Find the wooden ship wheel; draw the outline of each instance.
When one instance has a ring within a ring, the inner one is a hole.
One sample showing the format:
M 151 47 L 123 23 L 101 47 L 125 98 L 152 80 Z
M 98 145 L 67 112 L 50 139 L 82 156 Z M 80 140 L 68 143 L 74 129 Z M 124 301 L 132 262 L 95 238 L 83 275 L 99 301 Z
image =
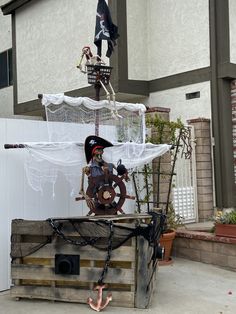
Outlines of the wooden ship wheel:
M 89 177 L 88 183 L 88 187 L 86 191 L 86 195 L 93 200 L 94 204 L 93 208 L 90 208 L 88 215 L 90 215 L 93 213 L 96 215 L 114 215 L 118 212 L 124 213 L 122 207 L 124 203 L 126 198 L 130 199 L 134 199 L 134 197 L 127 195 L 126 187 L 123 181 L 126 177 L 126 175 L 119 176 L 109 173 L 103 175 L 94 177 Z

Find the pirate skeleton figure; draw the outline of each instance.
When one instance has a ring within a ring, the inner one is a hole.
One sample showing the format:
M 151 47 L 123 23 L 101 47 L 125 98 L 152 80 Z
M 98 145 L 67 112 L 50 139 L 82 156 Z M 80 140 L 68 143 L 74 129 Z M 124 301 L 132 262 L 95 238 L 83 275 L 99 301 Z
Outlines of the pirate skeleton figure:
M 105 91 L 107 99 L 110 105 L 112 99 L 114 110 L 112 110 L 112 114 L 113 118 L 117 119 L 118 118 L 123 118 L 118 113 L 116 106 L 115 96 L 115 92 L 110 82 L 109 77 L 107 73 L 102 71 L 102 66 L 105 66 L 105 62 L 103 61 L 99 55 L 93 55 L 89 46 L 85 46 L 82 50 L 82 54 L 80 60 L 77 65 L 77 67 L 81 72 L 85 74 L 89 71 L 87 71 L 87 66 L 94 66 L 93 69 L 92 73 L 96 75 L 96 83 L 99 83 Z M 86 58 L 86 63 L 82 64 L 84 57 Z M 111 92 L 110 93 L 106 87 L 108 84 Z
M 94 64 L 101 65 L 105 65 L 105 63 L 101 58 L 100 56 L 96 55 L 95 56 L 93 55 L 89 46 L 84 46 L 82 50 L 82 53 L 79 61 L 76 67 L 83 73 L 86 74 L 87 72 L 86 68 L 88 64 L 89 65 L 96 65 Z M 86 63 L 84 64 L 82 64 L 84 57 L 86 58 Z
M 87 215 L 95 214 L 96 215 L 112 215 L 117 214 L 118 211 L 124 213 L 122 206 L 124 204 L 125 198 L 132 198 L 126 194 L 126 188 L 123 180 L 127 181 L 129 180 L 126 167 L 120 163 L 116 168 L 114 164 L 105 162 L 102 157 L 104 148 L 113 146 L 109 141 L 97 136 L 88 136 L 85 141 L 85 153 L 88 166 L 84 167 L 82 171 L 82 175 L 81 186 L 79 194 L 84 197 L 75 199 L 78 200 L 85 199 L 90 210 Z M 88 187 L 85 193 L 84 189 L 84 176 L 88 175 Z M 117 175 L 113 174 L 113 170 L 116 170 Z M 116 202 L 115 198 L 119 198 Z

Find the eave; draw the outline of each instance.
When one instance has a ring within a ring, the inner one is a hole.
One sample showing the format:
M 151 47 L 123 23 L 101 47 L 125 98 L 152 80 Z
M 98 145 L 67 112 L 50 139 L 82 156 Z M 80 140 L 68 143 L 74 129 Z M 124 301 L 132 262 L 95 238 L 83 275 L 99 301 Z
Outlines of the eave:
M 3 15 L 7 15 L 11 14 L 16 10 L 32 0 L 13 0 L 1 6 L 1 9 L 3 13 Z

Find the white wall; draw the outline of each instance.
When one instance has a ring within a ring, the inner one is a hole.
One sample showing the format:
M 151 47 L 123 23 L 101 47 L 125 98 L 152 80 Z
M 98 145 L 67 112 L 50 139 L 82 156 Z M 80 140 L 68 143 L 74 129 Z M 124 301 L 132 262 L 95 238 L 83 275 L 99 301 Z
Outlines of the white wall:
M 133 18 L 128 21 L 128 31 L 129 71 L 129 79 L 146 79 L 150 80 L 200 68 L 209 66 L 210 62 L 209 51 L 209 12 L 208 1 L 204 0 L 183 0 L 179 1 L 173 0 L 150 0 L 146 1 L 138 0 L 127 0 L 128 14 L 128 20 L 132 13 L 138 11 L 136 18 Z
M 210 82 L 204 82 L 202 83 L 194 84 L 172 89 L 167 90 L 150 94 L 147 105 L 151 107 L 157 107 L 155 106 L 170 108 L 170 119 L 174 121 L 178 118 L 182 118 L 181 119 L 184 124 L 188 119 L 203 118 L 207 118 L 211 119 L 211 105 Z M 200 91 L 200 98 L 186 100 L 186 93 L 191 93 Z
M 235 24 L 236 18 L 236 1 L 234 0 L 229 0 L 229 18 L 230 36 L 230 62 L 235 63 L 236 63 L 236 22 Z
M 97 1 L 91 0 L 72 0 L 68 1 L 60 0 L 48 0 L 46 1 L 32 1 L 22 7 L 22 9 L 17 10 L 16 19 L 16 28 L 17 62 L 18 66 L 17 70 L 18 80 L 18 101 L 22 102 L 37 98 L 37 93 L 56 93 L 81 88 L 88 85 L 87 80 L 87 76 L 81 73 L 76 67 L 77 62 L 80 58 L 83 46 L 91 46 L 92 52 L 96 55 L 96 47 L 93 43 L 94 37 Z
M 9 256 L 10 252 L 10 224 L 12 219 L 20 218 L 23 219 L 45 219 L 49 217 L 60 216 L 74 216 L 85 215 L 88 211 L 83 202 L 75 202 L 74 198 L 70 197 L 70 192 L 69 185 L 61 175 L 58 180 L 55 186 L 55 198 L 53 199 L 50 186 L 44 188 L 43 194 L 35 191 L 28 185 L 24 169 L 24 161 L 28 154 L 25 149 L 16 149 L 6 150 L 3 148 L 5 143 L 16 143 L 42 141 L 47 141 L 48 137 L 46 123 L 41 121 L 33 121 L 10 119 L 0 119 L 0 245 L 1 249 L 0 260 L 0 291 L 9 288 L 10 276 L 10 260 Z

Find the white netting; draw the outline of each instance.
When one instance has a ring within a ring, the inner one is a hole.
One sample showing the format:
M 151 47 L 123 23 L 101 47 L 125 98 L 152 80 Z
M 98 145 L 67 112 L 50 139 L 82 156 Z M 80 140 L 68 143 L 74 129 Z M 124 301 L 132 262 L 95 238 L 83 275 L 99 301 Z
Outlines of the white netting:
M 28 157 L 25 163 L 25 168 L 28 181 L 30 185 L 34 190 L 43 192 L 43 188 L 46 183 L 51 183 L 53 190 L 54 195 L 54 186 L 57 180 L 59 173 L 62 173 L 70 184 L 71 190 L 71 195 L 78 193 L 79 187 L 79 182 L 81 174 L 81 169 L 86 163 L 83 146 L 82 144 L 70 143 L 26 143 L 25 145 L 29 152 Z
M 25 165 L 28 181 L 31 187 L 37 191 L 43 191 L 43 186 L 47 183 L 52 184 L 53 190 L 59 174 L 62 173 L 71 186 L 71 195 L 79 194 L 82 169 L 86 164 L 84 148 L 84 141 L 88 135 L 96 134 L 95 128 L 99 128 L 99 136 L 115 144 L 109 148 L 105 148 L 103 157 L 105 161 L 116 165 L 120 158 L 128 170 L 132 172 L 135 168 L 150 162 L 155 158 L 165 153 L 170 149 L 170 145 L 154 145 L 149 143 L 145 144 L 145 106 L 141 104 L 110 102 L 108 100 L 96 101 L 86 97 L 68 97 L 63 94 L 49 95 L 44 94 L 42 98 L 42 103 L 45 107 L 48 125 L 50 143 L 26 143 L 25 145 L 29 152 L 28 159 Z
M 71 188 L 71 195 L 75 195 L 79 192 L 82 169 L 86 164 L 83 144 L 71 143 L 24 143 L 29 152 L 26 164 L 26 172 L 29 184 L 34 190 L 42 192 L 44 184 L 50 182 L 54 188 L 59 173 L 62 173 L 70 184 Z M 132 143 L 128 142 L 123 144 L 114 144 L 114 146 L 104 149 L 104 154 L 103 156 L 105 161 L 116 165 L 121 158 L 123 163 L 130 172 L 135 168 L 143 165 L 149 162 L 153 159 L 162 155 L 170 149 L 170 145 L 165 144 L 161 145 L 154 145 L 149 143 L 143 144 Z
M 144 117 L 146 109 L 143 104 L 137 104 L 116 102 L 114 103 L 107 100 L 96 101 L 86 97 L 69 97 L 62 94 L 51 95 L 43 94 L 42 103 L 45 107 L 48 124 L 49 137 L 50 141 L 56 142 L 59 141 L 81 141 L 81 134 L 85 139 L 88 134 L 97 134 L 96 130 L 99 130 L 99 136 L 106 138 L 108 140 L 115 142 L 121 142 L 132 141 L 138 143 L 143 143 L 145 140 L 145 117 Z
M 162 155 L 169 151 L 171 147 L 170 145 L 166 144 L 155 145 L 150 143 L 142 144 L 128 142 L 123 144 L 118 144 L 112 147 L 107 147 L 104 151 L 103 157 L 105 161 L 110 162 L 116 164 L 119 159 L 121 159 L 126 168 L 132 171 L 134 168 L 142 166 L 151 162 L 153 159 Z

